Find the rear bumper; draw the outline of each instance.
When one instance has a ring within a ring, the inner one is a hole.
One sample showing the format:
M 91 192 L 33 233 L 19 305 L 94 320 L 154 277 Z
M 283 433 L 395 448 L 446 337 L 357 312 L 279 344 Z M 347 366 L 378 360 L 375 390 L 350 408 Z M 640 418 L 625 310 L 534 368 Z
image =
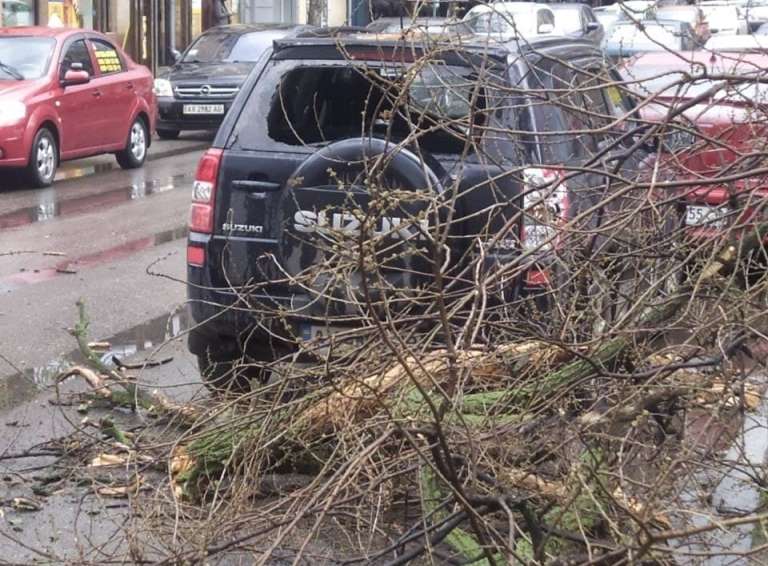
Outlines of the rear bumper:
M 298 348 L 294 337 L 298 335 L 300 320 L 289 322 L 283 319 L 278 325 L 277 316 L 267 316 L 267 312 L 289 311 L 306 302 L 298 295 L 291 296 L 272 293 L 239 295 L 232 289 L 217 287 L 212 284 L 209 270 L 204 267 L 187 266 L 187 293 L 190 314 L 194 325 L 189 334 L 188 344 L 190 352 L 196 355 L 204 355 L 210 353 L 220 356 L 231 354 L 238 356 L 244 353 L 263 351 L 267 349 L 281 351 L 290 351 Z
M 309 295 L 291 293 L 288 289 L 263 292 L 236 291 L 212 286 L 208 268 L 187 265 L 188 303 L 193 325 L 189 333 L 188 346 L 191 353 L 198 356 L 212 354 L 218 357 L 238 357 L 243 353 L 250 353 L 255 357 L 266 349 L 285 353 L 300 351 L 303 342 L 311 336 L 310 327 L 329 325 L 333 327 L 354 328 L 360 326 L 344 315 L 321 315 L 317 312 L 316 303 Z M 507 301 L 513 302 L 522 296 L 536 297 L 550 291 L 549 274 L 541 274 L 526 281 L 517 281 L 509 288 L 505 297 Z M 488 305 L 496 304 L 490 298 Z
M 733 188 L 714 186 L 703 187 L 690 191 L 684 198 L 685 207 L 695 206 L 704 206 L 714 208 L 724 207 L 728 212 L 725 220 L 722 226 L 715 225 L 703 226 L 686 224 L 686 231 L 689 237 L 696 239 L 711 239 L 725 235 L 738 235 L 742 232 L 753 227 L 768 218 L 768 179 L 761 178 L 750 185 L 750 181 L 736 182 Z
M 24 123 L 12 126 L 0 127 L 0 167 L 23 167 L 27 165 L 30 153 L 30 149 L 25 142 L 26 125 Z
M 203 99 L 189 99 L 179 100 L 172 98 L 158 98 L 157 130 L 189 130 L 218 129 L 231 105 L 232 100 Z M 191 104 L 220 104 L 224 106 L 224 114 L 189 115 L 184 113 L 184 106 Z

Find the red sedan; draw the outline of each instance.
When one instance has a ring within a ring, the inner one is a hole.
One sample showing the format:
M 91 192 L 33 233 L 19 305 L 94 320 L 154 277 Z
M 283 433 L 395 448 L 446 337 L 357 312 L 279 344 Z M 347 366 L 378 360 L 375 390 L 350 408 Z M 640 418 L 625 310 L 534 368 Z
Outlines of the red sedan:
M 669 130 L 671 153 L 662 154 L 663 169 L 669 178 L 684 181 L 683 193 L 687 202 L 685 222 L 694 236 L 716 236 L 726 230 L 749 226 L 759 214 L 764 219 L 768 208 L 768 165 L 765 160 L 766 136 L 768 132 L 765 111 L 768 100 L 768 85 L 764 83 L 768 56 L 754 53 L 730 53 L 719 55 L 700 50 L 684 57 L 665 53 L 645 54 L 630 62 L 622 72 L 642 97 L 653 101 L 642 106 L 641 114 L 644 119 L 654 122 L 666 122 L 671 110 L 685 104 L 684 112 L 673 120 L 683 127 Z
M 156 110 L 152 75 L 148 69 L 135 63 L 117 46 L 102 34 L 82 30 L 28 27 L 24 28 L 0 28 L 0 190 L 4 186 L 2 180 L 10 168 L 23 168 L 30 184 L 37 187 L 49 186 L 53 181 L 59 162 L 105 153 L 114 153 L 120 166 L 124 168 L 136 168 L 143 165 L 155 126 Z

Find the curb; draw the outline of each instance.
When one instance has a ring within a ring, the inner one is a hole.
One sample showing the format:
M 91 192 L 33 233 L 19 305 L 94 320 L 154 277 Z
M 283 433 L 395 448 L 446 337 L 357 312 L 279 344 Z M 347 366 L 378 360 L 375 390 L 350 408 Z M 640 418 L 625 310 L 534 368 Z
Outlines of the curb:
M 107 163 L 99 163 L 73 169 L 71 173 L 65 168 L 60 169 L 54 181 L 59 182 L 70 181 L 85 178 L 100 173 L 109 172 L 115 170 L 120 169 L 116 162 L 111 162 Z M 184 147 L 169 149 L 162 151 L 152 153 L 151 150 L 147 157 L 146 162 L 152 162 L 162 159 L 200 151 L 204 150 L 210 147 L 211 142 L 201 142 L 193 145 L 188 145 Z
M 154 161 L 160 159 L 182 155 L 188 153 L 204 150 L 211 146 L 211 142 L 201 142 L 194 145 L 186 146 L 182 148 L 171 149 L 155 153 L 150 153 L 147 157 L 147 161 Z

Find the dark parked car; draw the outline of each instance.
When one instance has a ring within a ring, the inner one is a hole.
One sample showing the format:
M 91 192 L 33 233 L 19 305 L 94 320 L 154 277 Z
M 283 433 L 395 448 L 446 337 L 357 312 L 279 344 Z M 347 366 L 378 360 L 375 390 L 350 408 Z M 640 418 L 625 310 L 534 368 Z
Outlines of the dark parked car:
M 548 5 L 555 15 L 555 33 L 568 37 L 579 39 L 587 39 L 598 45 L 602 42 L 605 33 L 602 25 L 598 20 L 591 7 L 588 5 L 580 3 L 552 3 Z
M 482 255 L 484 267 L 524 265 L 488 303 L 516 298 L 541 281 L 549 252 L 558 248 L 557 229 L 562 221 L 589 222 L 603 195 L 615 186 L 595 172 L 568 173 L 565 169 L 627 151 L 633 140 L 617 141 L 623 129 L 608 126 L 632 109 L 622 92 L 606 83 L 621 79 L 605 67 L 601 51 L 591 41 L 545 38 L 499 44 L 479 37 L 433 50 L 428 62 L 418 58 L 427 50 L 413 37 L 405 43 L 355 31 L 326 38 L 301 34 L 280 40 L 244 84 L 212 146 L 200 160 L 194 184 L 187 251 L 189 300 L 195 325 L 189 335 L 189 347 L 208 381 L 220 385 L 232 379 L 231 369 L 236 359 L 269 360 L 297 352 L 307 356 L 351 335 L 360 336 L 360 305 L 371 304 L 375 313 L 405 303 L 416 312 L 434 307 L 434 296 L 428 292 L 436 269 L 445 271 L 457 290 L 473 283 L 460 275 L 463 266 Z M 364 234 L 380 263 L 370 271 L 360 272 L 355 259 Z M 631 177 L 647 153 L 631 153 L 620 171 Z M 448 229 L 447 249 L 436 244 L 437 227 Z M 416 126 L 422 133 L 416 142 L 398 145 Z M 566 91 L 579 86 L 559 102 L 546 93 Z M 600 134 L 564 133 L 603 127 Z M 610 139 L 620 143 L 613 149 L 603 150 Z M 331 277 L 333 268 L 345 273 L 344 277 Z M 400 190 L 398 198 L 383 197 Z
M 253 67 L 273 41 L 294 30 L 297 26 L 281 24 L 219 26 L 208 30 L 197 38 L 187 49 L 167 73 L 155 80 L 155 91 L 158 101 L 159 118 L 157 132 L 162 139 L 175 139 L 182 130 L 214 129 L 218 128 L 242 84 Z

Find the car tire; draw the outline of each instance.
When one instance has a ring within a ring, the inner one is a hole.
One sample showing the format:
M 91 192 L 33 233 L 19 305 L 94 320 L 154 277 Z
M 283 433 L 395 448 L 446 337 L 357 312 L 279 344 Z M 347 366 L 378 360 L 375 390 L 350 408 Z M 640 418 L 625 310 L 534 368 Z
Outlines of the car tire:
M 148 135 L 147 128 L 144 122 L 141 118 L 137 118 L 130 127 L 125 149 L 115 154 L 117 161 L 121 168 L 126 169 L 133 169 L 141 167 L 144 163 L 147 157 L 148 141 Z
M 59 158 L 58 147 L 55 136 L 49 129 L 44 127 L 39 130 L 36 134 L 31 148 L 29 162 L 26 172 L 26 176 L 30 184 L 35 188 L 41 188 L 50 186 L 54 181 Z
M 251 383 L 255 381 L 263 382 L 267 373 L 265 369 L 254 366 L 242 357 L 236 358 L 220 358 L 210 355 L 197 355 L 198 366 L 204 385 L 213 393 L 218 395 L 247 393 L 251 388 Z
M 179 138 L 180 132 L 179 130 L 169 129 L 158 129 L 157 132 L 158 137 L 163 140 L 174 140 Z

